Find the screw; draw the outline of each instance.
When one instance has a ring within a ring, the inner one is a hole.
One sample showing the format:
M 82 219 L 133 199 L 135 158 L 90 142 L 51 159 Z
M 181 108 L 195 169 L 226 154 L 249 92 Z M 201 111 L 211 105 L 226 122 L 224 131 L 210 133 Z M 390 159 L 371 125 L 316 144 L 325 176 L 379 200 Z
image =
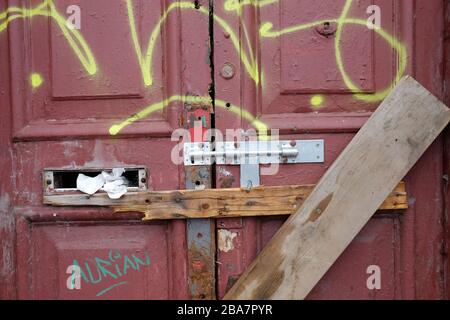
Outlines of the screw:
M 336 27 L 329 22 L 327 21 L 323 23 L 323 24 L 316 27 L 316 31 L 321 35 L 327 37 L 332 35 L 336 33 Z
M 146 183 L 146 178 L 141 178 L 141 183 Z
M 227 63 L 224 64 L 221 70 L 221 76 L 225 79 L 230 79 L 234 77 L 235 72 L 235 68 L 232 64 L 227 62 Z
M 46 182 L 47 185 L 51 185 L 52 183 L 53 182 L 49 179 L 47 179 Z
M 291 146 L 294 147 L 296 146 L 297 142 L 295 140 L 291 140 L 290 143 Z

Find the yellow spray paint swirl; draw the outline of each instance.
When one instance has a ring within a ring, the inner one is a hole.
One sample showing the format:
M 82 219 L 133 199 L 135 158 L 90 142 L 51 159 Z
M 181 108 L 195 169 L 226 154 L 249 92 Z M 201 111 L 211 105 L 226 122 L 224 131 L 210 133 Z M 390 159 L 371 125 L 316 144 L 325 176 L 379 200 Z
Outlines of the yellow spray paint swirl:
M 116 135 L 127 126 L 137 121 L 147 117 L 154 112 L 165 108 L 172 103 L 177 102 L 193 104 L 200 104 L 211 105 L 211 97 L 184 96 L 174 95 L 160 102 L 152 104 L 148 106 L 132 116 L 121 122 L 110 127 L 109 132 L 112 135 Z M 260 136 L 266 136 L 268 132 L 268 126 L 254 117 L 250 112 L 243 110 L 239 107 L 216 98 L 215 105 L 225 109 L 241 117 L 250 123 L 258 132 Z
M 127 10 L 128 14 L 132 40 L 137 56 L 138 62 L 140 66 L 145 85 L 150 87 L 153 83 L 153 60 L 153 52 L 154 52 L 157 40 L 161 32 L 161 27 L 167 21 L 168 16 L 173 10 L 178 9 L 194 10 L 209 17 L 210 11 L 200 6 L 201 7 L 196 8 L 194 3 L 190 2 L 176 2 L 171 4 L 165 11 L 152 31 L 145 54 L 143 54 L 142 49 L 137 32 L 132 0 L 126 0 L 127 4 Z M 250 49 L 251 54 L 250 57 L 243 51 L 241 51 L 239 38 L 226 21 L 214 14 L 213 17 L 214 21 L 226 32 L 230 35 L 230 39 L 236 51 L 239 55 L 241 61 L 251 78 L 257 83 L 259 83 L 259 70 L 257 62 L 253 57 L 253 53 Z
M 352 4 L 352 0 L 346 0 L 342 13 L 338 19 L 324 20 L 301 24 L 276 31 L 272 30 L 273 25 L 269 22 L 262 23 L 259 32 L 260 38 L 274 38 L 287 34 L 312 28 L 327 22 L 333 22 L 337 24 L 335 47 L 336 63 L 345 84 L 355 95 L 357 99 L 369 102 L 377 102 L 383 99 L 390 91 L 394 83 L 400 79 L 406 70 L 407 60 L 406 46 L 400 42 L 382 28 L 373 30 L 396 51 L 398 63 L 397 73 L 394 82 L 387 88 L 372 94 L 359 93 L 363 91 L 355 85 L 346 71 L 343 63 L 341 45 L 344 27 L 350 25 L 367 26 L 367 21 L 362 19 L 348 18 L 348 13 Z M 26 8 L 10 7 L 5 11 L 0 13 L 0 32 L 6 29 L 11 22 L 17 19 L 31 18 L 35 16 L 43 16 L 52 18 L 59 28 L 78 59 L 89 75 L 97 74 L 97 66 L 92 51 L 80 32 L 67 26 L 65 17 L 58 12 L 52 0 L 45 0 L 34 8 Z M 150 87 L 153 83 L 152 65 L 153 55 L 157 40 L 161 32 L 162 25 L 166 22 L 168 15 L 175 9 L 193 10 L 209 16 L 209 10 L 202 7 L 196 8 L 193 2 L 174 2 L 167 8 L 152 31 L 145 52 L 143 52 L 137 32 L 132 0 L 126 0 L 132 41 L 134 46 L 145 85 Z M 230 39 L 248 75 L 256 84 L 260 84 L 260 76 L 258 62 L 254 57 L 254 52 L 245 26 L 242 22 L 248 53 L 242 50 L 240 39 L 226 21 L 217 15 L 213 15 L 213 19 L 224 31 L 230 35 Z M 113 125 L 109 130 L 112 135 L 118 134 L 123 128 L 132 123 L 148 116 L 155 111 L 163 109 L 173 102 L 188 102 L 200 99 L 204 102 L 211 98 L 207 97 L 198 98 L 175 95 L 163 101 L 152 104 L 134 115 L 118 124 Z M 219 107 L 225 108 L 248 121 L 262 134 L 266 134 L 268 127 L 248 112 L 237 106 L 233 105 L 228 106 L 225 102 L 218 99 L 214 103 Z M 240 15 L 242 6 L 251 5 L 258 7 L 263 7 L 277 2 L 280 0 L 227 0 L 224 5 L 226 11 L 234 11 Z M 318 104 L 318 100 L 314 100 L 313 105 Z
M 243 6 L 252 5 L 256 7 L 263 7 L 277 2 L 280 0 L 232 0 L 228 0 L 224 2 L 224 7 L 226 11 L 234 11 L 238 14 L 241 14 L 242 8 Z
M 373 94 L 357 93 L 363 91 L 356 85 L 355 85 L 346 71 L 343 63 L 341 46 L 343 31 L 345 25 L 357 25 L 367 27 L 367 20 L 352 18 L 347 18 L 349 10 L 353 0 L 347 0 L 339 19 L 322 20 L 290 27 L 277 31 L 272 31 L 273 23 L 267 22 L 262 24 L 259 31 L 262 38 L 274 38 L 291 33 L 306 30 L 323 24 L 327 22 L 332 22 L 337 24 L 335 47 L 336 63 L 341 74 L 344 82 L 349 89 L 354 92 L 357 99 L 368 102 L 378 102 L 382 100 L 388 95 L 395 83 L 399 81 L 405 72 L 407 64 L 407 51 L 405 45 L 400 42 L 387 32 L 380 28 L 372 30 L 390 45 L 396 52 L 398 63 L 397 72 L 394 80 L 388 88 L 379 91 Z
M 352 0 L 347 0 L 340 16 L 338 19 L 325 20 L 317 21 L 286 28 L 279 31 L 272 31 L 273 23 L 267 22 L 262 24 L 259 32 L 261 38 L 272 38 L 279 37 L 283 35 L 313 28 L 326 22 L 332 22 L 337 23 L 337 30 L 335 44 L 336 63 L 342 75 L 343 80 L 347 87 L 353 92 L 361 92 L 362 90 L 354 84 L 345 69 L 342 58 L 341 47 L 341 42 L 344 25 L 357 25 L 367 27 L 367 21 L 362 19 L 347 18 L 349 10 L 352 4 Z M 238 38 L 226 22 L 222 19 L 216 16 L 214 18 L 225 31 L 229 33 L 233 42 L 235 48 L 240 54 L 241 60 L 251 78 L 257 83 L 259 82 L 259 76 L 257 64 L 253 57 L 253 51 L 244 24 L 244 32 L 249 50 L 251 63 L 247 57 L 240 49 L 240 43 Z M 168 99 L 150 106 L 119 124 L 112 126 L 110 130 L 111 134 L 115 135 L 126 126 L 149 115 L 153 112 L 164 108 L 169 104 L 175 101 L 186 101 L 192 98 L 179 96 L 173 96 Z M 407 58 L 406 47 L 387 32 L 380 28 L 373 30 L 392 47 L 396 51 L 398 59 L 398 68 L 395 80 L 396 83 L 402 76 L 406 70 Z M 225 9 L 229 11 L 235 11 L 240 14 L 242 6 L 249 5 L 259 6 L 260 7 L 277 2 L 278 0 L 257 1 L 255 0 L 245 0 L 240 2 L 235 0 L 229 0 L 225 2 Z M 173 8 L 169 7 L 165 14 L 159 23 L 154 36 L 152 35 L 149 47 L 147 51 L 147 59 L 150 59 L 145 63 L 145 68 L 151 70 L 151 53 L 154 48 L 154 43 L 157 34 L 160 30 L 160 26 L 166 18 L 169 11 L 176 7 L 194 9 L 193 3 L 180 3 L 175 3 Z M 228 110 L 242 117 L 254 125 L 263 136 L 267 133 L 268 127 L 262 122 L 246 111 L 236 106 L 231 105 Z M 369 102 L 378 102 L 385 98 L 393 87 L 394 82 L 389 87 L 373 94 L 354 93 L 357 99 Z M 324 100 L 322 96 L 314 96 L 311 100 L 312 106 L 317 108 L 322 105 Z M 216 105 L 220 107 L 226 107 L 226 103 L 220 100 L 216 100 Z M 203 14 L 207 14 L 209 12 L 201 8 Z M 135 46 L 138 44 L 136 35 Z M 127 0 L 130 6 L 132 0 Z M 138 57 L 142 57 L 139 53 L 137 49 Z M 129 10 L 129 15 L 133 13 Z M 130 21 L 135 21 L 133 17 Z M 210 99 L 205 97 L 200 99 Z M 151 80 L 151 72 L 149 77 Z
M 69 28 L 66 23 L 66 18 L 58 12 L 52 0 L 45 0 L 40 4 L 33 8 L 26 8 L 10 7 L 5 11 L 0 13 L 0 32 L 6 29 L 13 20 L 21 18 L 32 18 L 35 16 L 51 17 L 60 29 L 71 48 L 87 72 L 92 75 L 96 74 L 97 70 L 95 59 L 89 46 L 81 34 L 78 30 Z

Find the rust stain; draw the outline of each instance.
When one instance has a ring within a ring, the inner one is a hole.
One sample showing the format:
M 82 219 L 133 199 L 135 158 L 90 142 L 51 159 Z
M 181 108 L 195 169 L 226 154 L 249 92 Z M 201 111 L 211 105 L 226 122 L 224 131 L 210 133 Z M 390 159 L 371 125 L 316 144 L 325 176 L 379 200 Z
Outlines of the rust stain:
M 205 266 L 205 263 L 202 261 L 196 260 L 192 262 L 192 264 L 193 268 L 197 271 L 202 271 Z
M 233 184 L 234 184 L 235 180 L 234 176 L 230 175 L 231 176 L 221 177 L 219 180 L 220 184 L 220 188 L 232 188 Z
M 213 276 L 214 272 L 207 267 L 210 265 L 211 256 L 210 258 L 206 251 L 207 250 L 203 250 L 192 242 L 189 247 L 188 256 L 188 261 L 190 261 L 192 268 L 189 268 L 189 283 L 191 295 L 192 299 L 197 300 L 211 299 L 215 299 L 215 295 L 214 280 Z

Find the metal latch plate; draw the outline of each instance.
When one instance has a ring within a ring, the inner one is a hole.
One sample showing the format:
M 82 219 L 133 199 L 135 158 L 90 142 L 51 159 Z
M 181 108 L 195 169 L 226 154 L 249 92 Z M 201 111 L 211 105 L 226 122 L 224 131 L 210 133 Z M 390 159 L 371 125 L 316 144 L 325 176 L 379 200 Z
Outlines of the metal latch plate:
M 215 150 L 212 150 L 212 144 L 208 142 L 184 143 L 184 164 L 187 166 L 210 165 L 214 162 L 218 164 L 239 165 L 244 163 L 253 164 L 292 163 L 324 163 L 324 140 L 296 140 L 292 141 L 252 141 L 230 142 L 215 142 Z

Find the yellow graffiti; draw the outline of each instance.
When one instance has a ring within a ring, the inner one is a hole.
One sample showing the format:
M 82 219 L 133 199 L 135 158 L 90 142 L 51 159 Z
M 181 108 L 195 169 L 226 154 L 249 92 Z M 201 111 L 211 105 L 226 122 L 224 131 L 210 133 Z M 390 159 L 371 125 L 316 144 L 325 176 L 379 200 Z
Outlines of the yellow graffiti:
M 232 0 L 229 0 L 225 1 L 224 6 L 225 10 L 230 11 L 236 11 L 239 15 L 241 12 L 241 10 L 243 6 L 252 5 L 256 7 L 264 7 L 264 6 L 278 2 L 280 0 Z
M 33 88 L 37 88 L 41 86 L 43 82 L 42 76 L 40 74 L 36 73 L 32 73 L 30 76 L 30 81 L 31 85 Z
M 348 18 L 348 12 L 352 4 L 352 0 L 346 0 L 342 13 L 338 19 L 325 20 L 302 24 L 277 31 L 272 31 L 273 24 L 269 22 L 263 23 L 260 29 L 260 38 L 267 38 L 279 37 L 285 34 L 309 29 L 328 22 L 337 23 L 335 46 L 336 63 L 342 75 L 343 81 L 352 92 L 361 92 L 362 90 L 355 85 L 345 70 L 341 50 L 341 41 L 344 27 L 348 24 L 367 26 L 367 21 L 360 19 Z M 145 84 L 151 85 L 152 81 L 151 71 L 152 67 L 152 54 L 158 34 L 170 11 L 176 8 L 200 10 L 204 15 L 210 13 L 202 8 L 196 9 L 192 3 L 187 2 L 174 3 L 168 8 L 152 33 L 146 55 L 142 55 L 137 35 L 134 19 L 131 0 L 127 1 L 133 40 L 141 67 L 143 71 Z M 253 50 L 245 24 L 241 22 L 250 58 L 240 49 L 241 43 L 229 25 L 221 18 L 214 16 L 215 21 L 229 34 L 235 48 L 240 54 L 241 61 L 252 79 L 258 84 L 259 76 L 257 62 L 253 55 Z M 136 121 L 148 116 L 153 112 L 164 108 L 171 103 L 177 101 L 186 101 L 199 98 L 173 96 L 163 101 L 151 105 L 121 123 L 111 127 L 110 133 L 114 135 L 119 133 L 124 127 Z M 406 69 L 407 57 L 405 46 L 381 28 L 373 30 L 396 51 L 399 63 L 395 82 L 401 78 Z M 258 129 L 259 133 L 265 135 L 268 127 L 249 113 L 236 106 L 228 104 L 220 100 L 216 100 L 216 105 L 225 108 L 249 121 Z M 246 0 L 242 1 L 234 0 L 229 0 L 224 3 L 226 11 L 235 11 L 240 14 L 242 6 L 249 5 L 260 7 L 274 3 L 280 0 Z M 389 93 L 393 84 L 388 88 L 373 94 L 356 93 L 355 97 L 361 100 L 372 102 L 380 101 Z M 316 108 L 323 105 L 325 98 L 321 95 L 316 95 L 311 98 L 311 105 Z M 208 96 L 200 99 L 209 99 Z
M 315 95 L 311 98 L 310 102 L 313 107 L 317 108 L 322 106 L 324 102 L 324 96 L 322 95 Z
M 198 104 L 211 105 L 211 97 L 186 96 L 174 95 L 160 102 L 152 104 L 132 116 L 121 122 L 110 127 L 109 132 L 112 135 L 116 135 L 127 126 L 137 121 L 147 117 L 154 112 L 165 108 L 172 103 L 177 102 L 193 104 Z M 268 128 L 266 124 L 254 117 L 250 112 L 243 110 L 239 107 L 216 98 L 215 105 L 225 109 L 241 117 L 251 124 L 258 132 L 260 136 L 266 136 L 268 132 Z
M 405 72 L 407 64 L 407 55 L 406 46 L 382 28 L 374 29 L 374 32 L 396 51 L 397 59 L 397 71 L 394 81 L 386 88 L 371 94 L 365 92 L 354 83 L 345 69 L 341 47 L 344 28 L 349 25 L 367 26 L 367 20 L 348 17 L 353 0 L 347 0 L 339 17 L 335 19 L 317 21 L 301 24 L 275 31 L 271 22 L 262 22 L 259 32 L 259 39 L 280 37 L 284 35 L 309 29 L 328 22 L 337 24 L 335 44 L 335 53 L 336 63 L 345 84 L 354 94 L 357 99 L 369 102 L 376 102 L 385 98 L 392 88 L 393 84 L 399 80 Z M 0 32 L 6 29 L 10 23 L 17 19 L 30 19 L 36 16 L 42 16 L 51 18 L 59 28 L 77 58 L 88 73 L 92 75 L 97 74 L 97 64 L 89 46 L 79 31 L 67 26 L 65 17 L 58 12 L 53 0 L 44 0 L 39 5 L 29 8 L 10 7 L 5 11 L 0 13 Z M 184 10 L 191 10 L 207 16 L 211 15 L 210 11 L 201 6 L 197 7 L 193 2 L 181 1 L 172 3 L 167 7 L 151 32 L 147 45 L 144 49 L 139 39 L 133 5 L 133 0 L 126 0 L 131 37 L 145 86 L 153 86 L 153 54 L 163 26 L 166 22 L 170 13 L 177 9 Z M 257 58 L 244 21 L 240 16 L 241 29 L 246 48 L 244 49 L 239 36 L 226 21 L 213 13 L 213 20 L 229 37 L 245 71 L 254 82 L 264 87 L 264 70 L 260 72 Z M 116 135 L 125 127 L 148 116 L 154 112 L 162 109 L 175 102 L 194 102 L 211 103 L 209 97 L 187 97 L 179 95 L 174 95 L 165 100 L 150 105 L 129 118 L 111 127 L 109 131 L 112 135 Z M 228 104 L 218 98 L 214 103 L 219 107 L 224 108 L 248 121 L 262 134 L 266 134 L 268 127 L 250 113 L 237 106 Z M 225 0 L 224 7 L 226 11 L 233 11 L 240 15 L 243 6 L 253 6 L 258 9 L 280 1 L 278 0 Z M 30 76 L 31 87 L 38 88 L 44 81 L 39 74 L 35 73 Z M 314 95 L 310 101 L 312 107 L 319 107 L 323 105 L 325 98 L 321 95 Z
M 51 17 L 58 26 L 75 54 L 83 66 L 90 75 L 94 75 L 97 71 L 97 66 L 93 55 L 86 41 L 78 30 L 70 28 L 66 25 L 66 20 L 57 10 L 52 0 L 44 0 L 42 3 L 33 8 L 28 8 L 10 7 L 5 11 L 0 13 L 0 32 L 6 29 L 13 20 L 21 18 L 23 19 L 30 18 L 37 16 Z
M 161 28 L 170 13 L 177 8 L 193 10 L 202 14 L 209 16 L 210 11 L 200 6 L 197 9 L 194 3 L 190 2 L 176 2 L 171 4 L 162 15 L 152 32 L 145 53 L 142 52 L 142 49 L 137 32 L 132 0 L 126 0 L 130 27 L 131 31 L 132 40 L 137 56 L 138 61 L 143 75 L 145 85 L 150 87 L 153 83 L 153 60 L 153 55 L 158 37 L 161 31 Z M 241 61 L 251 78 L 258 84 L 259 82 L 259 70 L 257 62 L 254 58 L 252 50 L 250 48 L 250 58 L 245 52 L 241 50 L 239 38 L 226 21 L 216 15 L 212 15 L 214 20 L 224 31 L 230 35 L 230 39 L 236 51 L 239 55 Z
M 367 21 L 362 19 L 348 18 L 348 12 L 352 4 L 352 0 L 346 0 L 344 8 L 340 17 L 337 19 L 322 20 L 290 27 L 277 31 L 272 31 L 273 24 L 269 22 L 263 23 L 260 28 L 260 36 L 266 38 L 272 38 L 279 37 L 286 34 L 306 30 L 327 23 L 336 23 L 337 27 L 335 43 L 335 50 L 336 62 L 345 84 L 353 92 L 361 92 L 362 90 L 354 84 L 345 69 L 342 57 L 341 42 L 344 26 L 348 24 L 351 25 L 358 25 L 367 27 Z M 369 102 L 377 102 L 383 100 L 389 93 L 396 82 L 398 82 L 405 72 L 407 64 L 407 53 L 406 46 L 400 42 L 387 32 L 380 28 L 374 30 L 377 34 L 391 46 L 396 52 L 398 63 L 395 79 L 387 88 L 372 94 L 360 93 L 356 93 L 355 96 L 357 99 Z
M 367 94 L 361 93 L 355 94 L 355 98 L 369 102 L 375 102 L 383 100 L 390 92 L 395 84 L 400 80 L 406 70 L 407 60 L 406 47 L 382 29 L 380 28 L 372 29 L 387 42 L 397 53 L 398 64 L 395 79 L 388 88 L 384 89 L 373 94 Z M 352 0 L 347 0 L 344 6 L 342 13 L 337 22 L 337 29 L 335 43 L 335 48 L 336 60 L 339 70 L 341 73 L 344 81 L 348 88 L 354 92 L 362 91 L 359 87 L 353 83 L 350 77 L 346 72 L 342 58 L 342 53 L 340 47 L 344 26 L 346 23 L 348 13 L 352 4 Z M 367 21 L 355 19 L 349 19 L 351 23 L 359 24 L 363 23 L 367 28 Z

